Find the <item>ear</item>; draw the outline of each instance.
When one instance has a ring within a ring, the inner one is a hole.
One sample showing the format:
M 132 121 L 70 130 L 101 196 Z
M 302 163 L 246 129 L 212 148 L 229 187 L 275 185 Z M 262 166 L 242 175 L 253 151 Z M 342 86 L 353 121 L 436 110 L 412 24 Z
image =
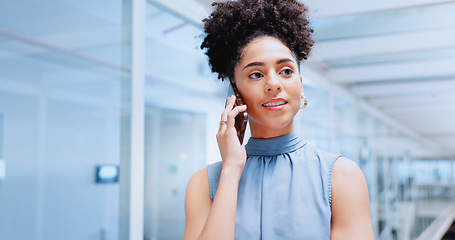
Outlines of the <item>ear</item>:
M 304 93 L 303 84 L 302 77 L 300 76 L 301 90 L 301 99 L 305 98 L 304 97 Z

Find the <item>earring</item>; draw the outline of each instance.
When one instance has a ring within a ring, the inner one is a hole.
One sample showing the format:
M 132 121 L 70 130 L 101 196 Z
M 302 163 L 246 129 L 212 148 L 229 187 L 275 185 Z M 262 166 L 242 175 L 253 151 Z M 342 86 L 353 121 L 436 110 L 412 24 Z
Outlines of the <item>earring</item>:
M 308 103 L 307 98 L 304 96 L 303 95 L 304 102 L 303 106 L 300 107 L 300 109 L 302 109 L 306 108 L 306 107 Z

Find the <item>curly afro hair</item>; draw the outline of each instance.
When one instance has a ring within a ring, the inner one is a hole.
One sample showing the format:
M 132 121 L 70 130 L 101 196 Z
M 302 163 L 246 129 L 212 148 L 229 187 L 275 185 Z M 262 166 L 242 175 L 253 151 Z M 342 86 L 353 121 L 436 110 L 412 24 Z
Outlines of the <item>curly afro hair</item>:
M 211 5 L 216 8 L 209 17 L 203 20 L 204 25 L 205 37 L 201 45 L 201 49 L 207 48 L 206 55 L 208 56 L 212 71 L 218 73 L 218 78 L 223 80 L 227 78 L 233 79 L 234 67 L 240 59 L 241 49 L 255 38 L 262 36 L 269 36 L 277 38 L 285 44 L 294 54 L 298 62 L 307 58 L 314 43 L 311 37 L 313 30 L 309 25 L 307 14 L 308 9 L 303 4 L 293 0 L 238 0 L 240 1 L 215 2 Z

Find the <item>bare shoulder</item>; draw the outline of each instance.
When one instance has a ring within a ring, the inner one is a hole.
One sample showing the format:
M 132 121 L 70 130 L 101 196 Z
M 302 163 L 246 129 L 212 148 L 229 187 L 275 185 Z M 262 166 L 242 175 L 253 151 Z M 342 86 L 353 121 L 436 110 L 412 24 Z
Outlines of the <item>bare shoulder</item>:
M 186 193 L 186 201 L 190 200 L 190 202 L 193 198 L 202 199 L 207 199 L 211 201 L 210 196 L 209 186 L 208 179 L 207 168 L 203 168 L 195 172 L 188 181 Z
M 210 210 L 212 202 L 211 202 L 209 186 L 208 179 L 207 168 L 203 168 L 195 172 L 191 177 L 188 182 L 186 191 L 185 202 L 185 230 L 183 239 L 197 239 L 204 225 Z
M 351 160 L 344 157 L 339 157 L 336 161 L 333 170 L 332 176 L 333 180 L 347 182 L 351 181 L 355 182 L 365 180 L 364 174 L 355 162 Z
M 366 180 L 363 173 L 356 163 L 351 160 L 344 157 L 341 157 L 337 159 L 333 168 L 332 179 L 332 196 L 333 206 L 338 206 L 337 202 L 342 202 L 346 200 L 348 202 L 343 204 L 343 205 L 351 203 L 356 199 L 360 201 L 366 201 L 368 204 L 368 190 Z
M 195 185 L 198 185 L 202 183 L 207 183 L 207 188 L 208 186 L 208 179 L 207 168 L 203 168 L 201 169 L 200 169 L 194 173 L 193 174 L 189 180 L 188 183 L 188 187 Z
M 354 161 L 341 157 L 337 159 L 337 160 L 334 166 L 332 176 L 332 212 L 331 239 L 374 239 L 370 215 L 369 202 L 369 197 L 367 183 L 364 174 Z

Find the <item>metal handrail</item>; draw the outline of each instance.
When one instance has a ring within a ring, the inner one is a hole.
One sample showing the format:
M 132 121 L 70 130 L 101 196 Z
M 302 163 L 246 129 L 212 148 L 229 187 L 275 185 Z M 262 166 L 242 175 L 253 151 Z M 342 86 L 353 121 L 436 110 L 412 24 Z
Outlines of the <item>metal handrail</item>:
M 446 208 L 419 236 L 416 240 L 440 240 L 444 235 L 455 219 L 455 204 L 452 204 Z

